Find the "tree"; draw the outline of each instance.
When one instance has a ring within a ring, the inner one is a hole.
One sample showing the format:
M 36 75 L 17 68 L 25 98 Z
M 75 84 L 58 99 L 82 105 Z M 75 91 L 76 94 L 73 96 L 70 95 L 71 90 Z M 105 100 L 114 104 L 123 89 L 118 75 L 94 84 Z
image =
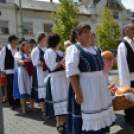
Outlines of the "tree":
M 103 11 L 102 12 L 102 17 L 100 21 L 99 20 L 100 25 L 97 25 L 95 29 L 97 34 L 97 42 L 99 47 L 100 45 L 100 47 L 103 51 L 106 50 L 113 50 L 117 47 L 118 43 L 117 41 L 121 34 L 120 29 L 118 25 L 115 21 L 112 15 L 112 12 L 111 14 L 107 7 L 104 7 Z
M 55 25 L 56 26 L 52 28 L 52 32 L 58 33 L 61 37 L 61 45 L 60 50 L 64 51 L 64 47 L 63 45 L 64 41 L 69 40 L 70 36 L 71 30 L 79 24 L 78 19 L 77 21 L 78 17 L 79 8 L 74 4 L 72 0 L 59 0 L 59 3 L 58 7 L 54 7 L 56 11 L 51 14 L 51 18 L 53 21 Z

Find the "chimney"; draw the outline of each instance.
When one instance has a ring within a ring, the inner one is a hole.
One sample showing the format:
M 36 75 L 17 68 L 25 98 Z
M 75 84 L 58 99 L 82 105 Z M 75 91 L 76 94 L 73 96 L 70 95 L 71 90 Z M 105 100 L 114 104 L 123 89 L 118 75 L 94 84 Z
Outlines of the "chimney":
M 53 1 L 54 0 L 50 0 L 51 4 Z

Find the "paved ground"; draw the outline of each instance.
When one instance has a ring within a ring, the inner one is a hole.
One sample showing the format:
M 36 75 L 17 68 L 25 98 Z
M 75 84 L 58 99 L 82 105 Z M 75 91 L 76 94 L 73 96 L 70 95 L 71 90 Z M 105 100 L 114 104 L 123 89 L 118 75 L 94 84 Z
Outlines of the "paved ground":
M 40 107 L 38 107 L 38 104 L 35 104 L 36 107 L 39 108 L 39 113 L 35 114 L 30 112 L 30 110 L 29 103 L 27 104 L 29 113 L 27 116 L 22 116 L 21 113 L 21 109 L 19 108 L 14 111 L 9 110 L 8 106 L 7 104 L 3 104 L 4 121 L 5 129 L 5 134 L 58 134 L 55 127 L 55 119 L 48 120 L 44 120 L 42 117 L 40 110 Z M 124 121 L 123 115 L 123 111 L 117 111 L 119 112 L 115 112 L 115 113 L 117 117 L 116 123 L 114 127 L 111 127 L 111 131 L 110 134 L 134 134 L 134 127 L 132 126 L 127 125 Z M 119 84 L 118 77 L 118 73 L 117 71 L 113 71 L 109 73 L 110 82 Z

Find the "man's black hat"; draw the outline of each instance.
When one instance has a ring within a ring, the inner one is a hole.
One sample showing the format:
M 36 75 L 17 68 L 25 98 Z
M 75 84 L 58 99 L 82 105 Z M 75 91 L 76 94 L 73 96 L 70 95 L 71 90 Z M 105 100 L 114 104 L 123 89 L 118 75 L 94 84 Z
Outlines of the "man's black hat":
M 13 35 L 9 37 L 8 36 L 8 40 L 9 44 L 12 40 L 20 39 L 14 35 Z
M 30 39 L 29 42 L 30 43 L 35 43 L 36 45 L 36 41 L 34 39 Z

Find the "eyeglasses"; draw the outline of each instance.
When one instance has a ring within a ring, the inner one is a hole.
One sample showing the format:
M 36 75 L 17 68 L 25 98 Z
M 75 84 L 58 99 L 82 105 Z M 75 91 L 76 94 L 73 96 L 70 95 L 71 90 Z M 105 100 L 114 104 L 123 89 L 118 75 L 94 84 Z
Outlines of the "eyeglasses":
M 88 34 L 92 32 L 88 31 L 82 31 L 82 33 L 85 33 Z

